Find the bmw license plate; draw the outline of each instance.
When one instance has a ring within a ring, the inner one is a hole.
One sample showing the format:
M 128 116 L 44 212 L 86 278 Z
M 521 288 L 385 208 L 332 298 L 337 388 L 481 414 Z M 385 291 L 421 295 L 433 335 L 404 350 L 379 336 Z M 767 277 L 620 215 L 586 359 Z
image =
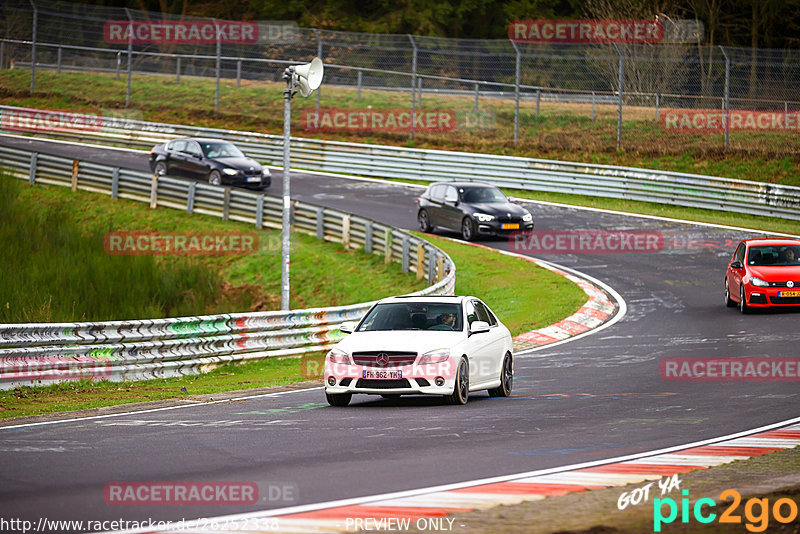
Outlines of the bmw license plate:
M 506 230 L 512 230 L 519 229 L 519 224 L 517 223 L 502 223 L 501 225 L 501 229 Z
M 362 378 L 367 379 L 402 379 L 402 371 L 398 370 L 389 371 L 381 370 L 376 370 L 372 371 L 366 370 L 362 370 Z
M 256 176 L 250 176 L 252 177 L 247 177 L 247 182 L 249 183 L 260 182 L 261 180 L 261 178 Z
M 800 291 L 780 291 L 778 295 L 780 297 L 800 297 Z

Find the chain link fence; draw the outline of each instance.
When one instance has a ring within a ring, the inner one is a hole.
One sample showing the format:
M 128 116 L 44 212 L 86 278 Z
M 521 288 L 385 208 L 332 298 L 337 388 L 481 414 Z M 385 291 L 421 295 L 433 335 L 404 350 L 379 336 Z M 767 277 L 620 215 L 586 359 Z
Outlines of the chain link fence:
M 315 55 L 325 60 L 325 83 L 315 96 L 315 110 L 331 108 L 404 107 L 414 117 L 422 110 L 448 108 L 456 110 L 456 131 L 427 132 L 412 119 L 405 131 L 393 135 L 427 138 L 486 136 L 511 144 L 560 150 L 605 151 L 618 149 L 654 153 L 679 153 L 689 150 L 712 153 L 727 150 L 762 153 L 795 154 L 800 147 L 800 51 L 664 44 L 553 44 L 346 32 L 298 27 L 286 21 L 239 22 L 176 16 L 138 10 L 42 0 L 7 0 L 0 8 L 0 69 L 30 69 L 30 92 L 48 89 L 47 82 L 36 79 L 36 71 L 86 71 L 108 73 L 128 83 L 119 100 L 129 106 L 133 98 L 130 80 L 139 75 L 163 75 L 181 84 L 181 77 L 213 78 L 216 82 L 212 109 L 220 109 L 220 81 L 280 83 L 285 65 L 309 62 Z M 195 39 L 153 39 L 154 31 L 174 31 L 178 23 L 197 30 Z M 362 89 L 393 96 L 367 98 Z M 146 39 L 136 32 L 143 25 Z

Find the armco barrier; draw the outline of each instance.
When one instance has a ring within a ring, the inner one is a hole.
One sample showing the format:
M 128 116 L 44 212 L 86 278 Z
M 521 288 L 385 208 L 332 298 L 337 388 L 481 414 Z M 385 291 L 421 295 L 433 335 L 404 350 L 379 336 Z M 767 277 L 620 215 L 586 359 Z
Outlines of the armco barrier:
M 38 385 L 76 378 L 107 378 L 113 380 L 130 380 L 198 373 L 229 362 L 326 350 L 343 336 L 337 327 L 342 321 L 359 319 L 372 303 L 284 312 L 276 311 L 162 319 L 54 324 L 0 324 L 0 390 L 22 385 Z M 12 175 L 30 182 L 65 186 L 187 211 L 207 214 L 252 224 L 257 228 L 280 226 L 282 204 L 279 199 L 262 194 L 166 177 L 155 177 L 146 173 L 48 155 L 0 147 L 0 166 Z M 404 272 L 416 272 L 417 278 L 426 276 L 431 286 L 414 294 L 454 294 L 455 265 L 443 251 L 409 233 L 349 214 L 301 202 L 292 202 L 294 228 L 324 240 L 340 242 L 351 248 L 364 247 L 366 252 L 381 254 L 389 260 L 401 262 Z
M 292 168 L 354 174 L 382 178 L 402 178 L 427 181 L 448 180 L 464 180 L 488 182 L 508 188 L 586 195 L 633 200 L 800 220 L 800 187 L 663 171 L 505 156 L 404 148 L 297 138 L 292 138 Z M 0 131 L 10 133 L 27 133 L 88 142 L 148 149 L 158 143 L 181 136 L 216 137 L 233 141 L 252 157 L 268 165 L 282 166 L 282 136 L 218 129 L 194 127 L 0 106 Z

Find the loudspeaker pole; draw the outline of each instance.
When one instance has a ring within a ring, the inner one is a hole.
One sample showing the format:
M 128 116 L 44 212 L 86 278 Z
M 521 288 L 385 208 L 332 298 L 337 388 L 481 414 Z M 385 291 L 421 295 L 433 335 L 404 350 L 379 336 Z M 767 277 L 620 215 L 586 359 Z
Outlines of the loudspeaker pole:
M 287 83 L 284 93 L 284 137 L 282 190 L 283 196 L 282 224 L 281 283 L 281 310 L 290 310 L 290 249 L 291 245 L 290 232 L 291 226 L 290 173 L 290 131 L 291 109 L 291 99 L 295 90 L 294 85 L 294 67 L 288 67 L 284 72 L 283 77 Z

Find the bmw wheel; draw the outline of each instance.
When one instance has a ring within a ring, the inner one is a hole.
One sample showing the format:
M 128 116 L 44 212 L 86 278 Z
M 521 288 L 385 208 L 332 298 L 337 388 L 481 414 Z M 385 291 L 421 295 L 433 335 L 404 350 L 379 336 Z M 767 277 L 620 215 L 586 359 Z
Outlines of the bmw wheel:
M 456 405 L 463 405 L 467 404 L 469 393 L 469 365 L 466 357 L 462 357 L 457 370 L 453 393 L 444 397 L 447 404 Z
M 163 162 L 158 162 L 155 166 L 154 173 L 159 176 L 162 176 L 167 174 L 167 168 L 165 163 Z
M 510 354 L 507 353 L 503 361 L 500 377 L 501 383 L 497 388 L 489 389 L 489 395 L 492 397 L 509 397 L 513 386 L 513 361 Z
M 217 170 L 213 170 L 209 173 L 208 178 L 208 183 L 211 185 L 221 185 L 221 175 L 219 171 Z
M 461 232 L 462 238 L 466 241 L 472 241 L 475 237 L 476 233 L 476 229 L 474 221 L 469 217 L 465 217 L 462 222 Z
M 726 306 L 729 307 L 734 307 L 738 304 L 730 298 L 730 291 L 728 281 L 726 277 L 725 282 L 725 290 L 724 301 Z
M 328 403 L 332 406 L 343 407 L 347 406 L 350 402 L 352 397 L 351 393 L 332 394 L 326 393 L 326 399 Z
M 420 209 L 418 213 L 418 222 L 420 231 L 425 232 L 430 232 L 432 228 L 427 211 L 424 209 Z

